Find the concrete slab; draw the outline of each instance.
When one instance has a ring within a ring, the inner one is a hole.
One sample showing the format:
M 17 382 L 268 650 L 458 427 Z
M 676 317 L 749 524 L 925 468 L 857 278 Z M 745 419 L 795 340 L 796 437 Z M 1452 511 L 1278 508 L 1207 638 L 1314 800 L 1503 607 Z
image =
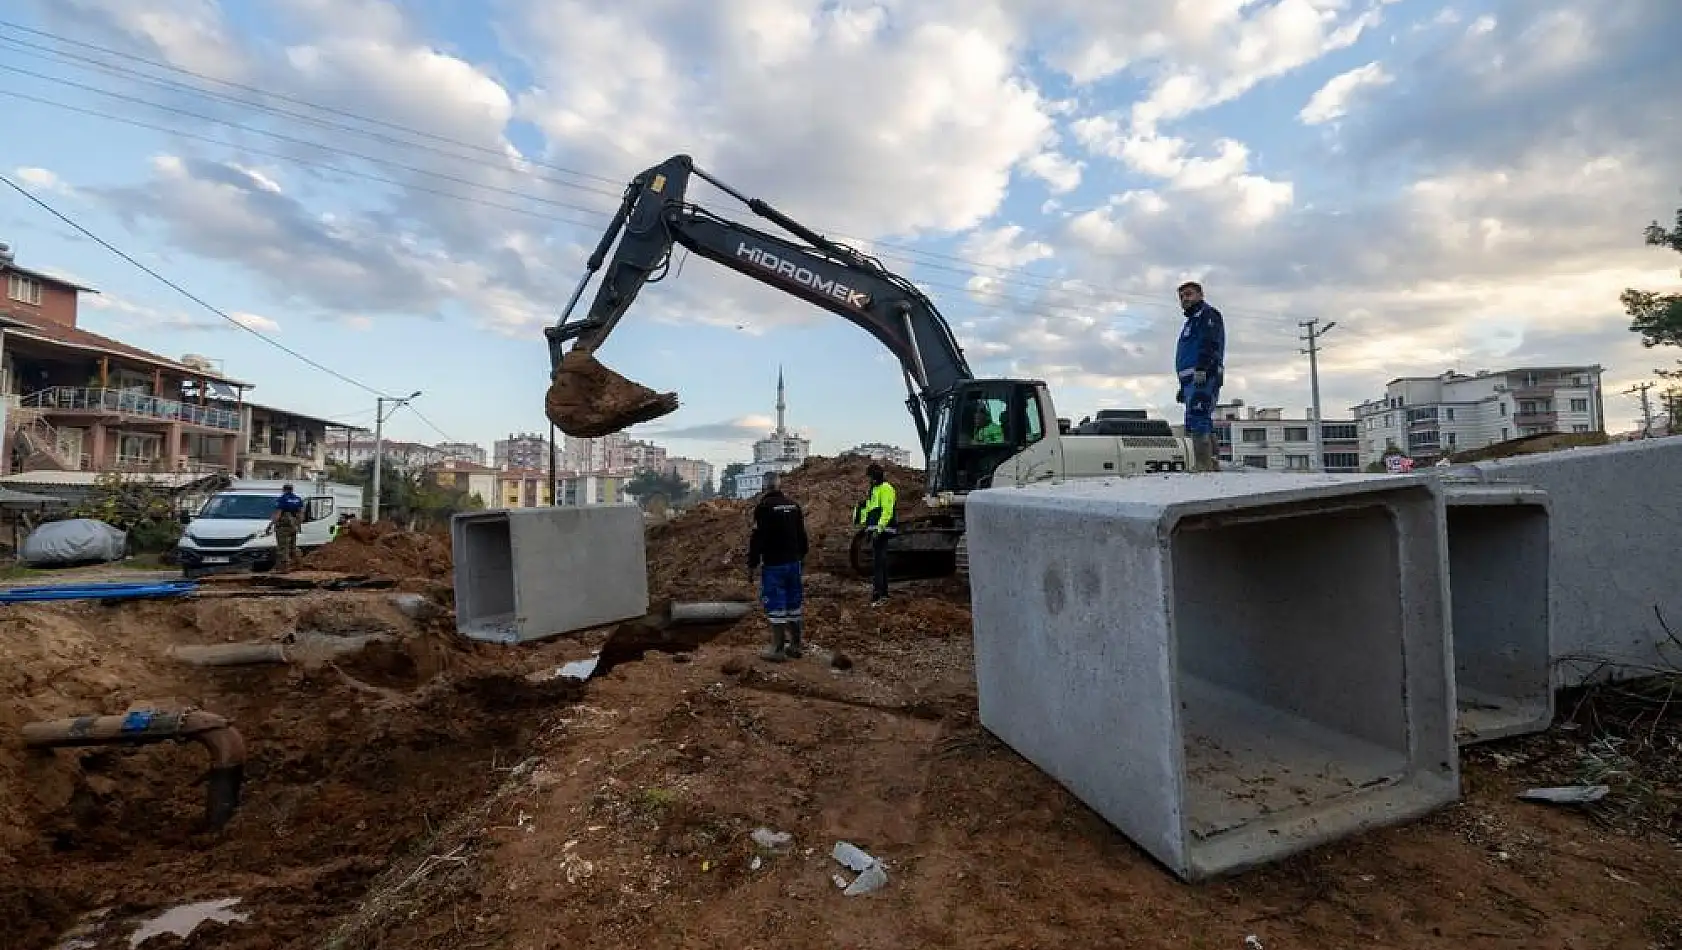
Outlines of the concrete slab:
M 1552 684 L 1552 632 L 1549 607 L 1550 514 L 1548 494 L 1527 486 L 1445 482 L 1458 725 L 1457 740 L 1462 746 L 1514 735 L 1544 731 L 1554 717 L 1554 690 Z
M 1451 466 L 1442 470 L 1445 478 L 1472 477 L 1486 483 L 1524 484 L 1542 489 L 1549 495 L 1552 538 L 1550 557 L 1550 611 L 1554 634 L 1555 686 L 1568 688 L 1591 680 L 1649 675 L 1656 669 L 1676 669 L 1682 658 L 1657 620 L 1661 612 L 1673 630 L 1682 633 L 1682 560 L 1675 556 L 1682 531 L 1682 436 Z
M 1184 880 L 1195 880 L 1248 868 L 1369 828 L 1412 819 L 1458 798 L 1445 519 L 1441 488 L 1419 475 L 1321 475 L 1251 472 L 1132 477 L 975 492 L 965 500 L 980 711 L 983 725 L 1053 777 Z
M 643 616 L 648 610 L 647 572 L 642 512 L 635 504 L 474 511 L 455 514 L 451 522 L 457 626 L 462 635 L 478 640 L 508 644 L 537 640 L 576 630 Z

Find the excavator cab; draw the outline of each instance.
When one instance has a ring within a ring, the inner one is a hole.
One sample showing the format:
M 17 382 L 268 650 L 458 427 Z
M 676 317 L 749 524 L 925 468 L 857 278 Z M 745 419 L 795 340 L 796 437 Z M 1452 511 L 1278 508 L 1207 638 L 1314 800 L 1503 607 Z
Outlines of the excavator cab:
M 933 430 L 928 453 L 928 489 L 930 494 L 961 493 L 990 487 L 995 473 L 1002 464 L 1046 436 L 1045 414 L 1049 407 L 1043 395 L 1045 386 L 1037 381 L 988 379 L 962 381 L 935 403 Z

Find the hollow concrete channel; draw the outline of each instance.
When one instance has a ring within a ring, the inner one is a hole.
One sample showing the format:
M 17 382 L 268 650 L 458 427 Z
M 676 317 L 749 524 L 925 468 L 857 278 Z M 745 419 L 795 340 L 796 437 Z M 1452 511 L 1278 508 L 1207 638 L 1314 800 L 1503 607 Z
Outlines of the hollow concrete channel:
M 345 661 L 387 638 L 298 632 L 289 643 L 233 643 L 171 650 L 172 659 L 212 677 L 205 709 L 139 710 L 116 716 L 85 715 L 26 724 L 23 744 L 50 758 L 55 750 L 194 742 L 209 750 L 209 762 L 172 752 L 139 760 L 101 749 L 59 760 L 81 786 L 111 778 L 91 803 L 85 789 L 37 831 L 50 846 L 37 880 L 12 890 L 0 881 L 0 909 L 36 921 L 7 946 L 57 948 L 73 935 L 101 934 L 91 946 L 124 945 L 139 918 L 187 901 L 243 896 L 217 882 L 285 872 L 299 876 L 298 894 L 247 894 L 246 919 L 228 927 L 233 946 L 313 947 L 378 889 L 383 874 L 426 852 L 438 827 L 493 792 L 497 775 L 485 766 L 520 754 L 548 712 L 581 700 L 587 683 L 656 652 L 685 657 L 725 633 L 756 608 L 743 602 L 676 602 L 614 626 L 584 675 L 537 680 L 502 674 L 461 680 L 436 698 L 377 717 L 344 707 L 276 672 L 307 657 Z M 201 883 L 186 890 L 160 883 L 157 893 L 121 884 L 145 865 L 151 879 L 176 873 Z M 202 815 L 184 813 L 183 798 L 200 781 L 206 785 Z M 364 934 L 366 946 L 380 945 L 401 922 L 387 922 Z M 126 893 L 116 915 L 98 893 Z M 319 900 L 321 872 L 331 879 L 332 902 Z

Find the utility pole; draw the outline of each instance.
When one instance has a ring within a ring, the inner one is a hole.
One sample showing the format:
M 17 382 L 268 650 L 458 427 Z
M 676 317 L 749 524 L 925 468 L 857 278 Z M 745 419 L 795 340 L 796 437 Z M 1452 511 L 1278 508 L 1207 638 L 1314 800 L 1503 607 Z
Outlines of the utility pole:
M 409 396 L 401 398 L 377 397 L 376 408 L 375 446 L 372 480 L 372 497 L 370 509 L 370 522 L 378 522 L 381 501 L 380 499 L 383 463 L 383 423 L 386 417 L 385 404 L 391 403 L 393 413 L 399 408 L 421 395 L 419 390 Z
M 1653 417 L 1650 396 L 1649 392 L 1653 385 L 1650 381 L 1634 385 L 1624 393 L 1628 395 L 1639 393 L 1642 408 L 1643 428 L 1643 438 L 1652 438 L 1652 427 Z
M 1320 339 L 1337 325 L 1335 321 L 1329 322 L 1322 327 L 1315 328 L 1319 321 L 1315 318 L 1307 321 L 1299 321 L 1299 326 L 1305 329 L 1304 335 L 1300 339 L 1308 345 L 1300 352 L 1308 355 L 1310 362 L 1312 412 L 1314 417 L 1312 421 L 1313 442 L 1315 450 L 1315 459 L 1310 471 L 1324 471 L 1324 453 L 1321 404 L 1318 376 L 1317 357 Z

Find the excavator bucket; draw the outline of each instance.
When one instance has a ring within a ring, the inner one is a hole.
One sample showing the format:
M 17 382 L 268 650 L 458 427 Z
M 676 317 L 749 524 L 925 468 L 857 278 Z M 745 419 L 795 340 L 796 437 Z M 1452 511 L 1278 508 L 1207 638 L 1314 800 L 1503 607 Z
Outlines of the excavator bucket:
M 566 435 L 578 438 L 595 438 L 664 416 L 676 410 L 680 404 L 676 393 L 660 393 L 624 378 L 603 365 L 590 354 L 575 349 L 564 356 L 554 374 L 546 396 L 546 415 Z

